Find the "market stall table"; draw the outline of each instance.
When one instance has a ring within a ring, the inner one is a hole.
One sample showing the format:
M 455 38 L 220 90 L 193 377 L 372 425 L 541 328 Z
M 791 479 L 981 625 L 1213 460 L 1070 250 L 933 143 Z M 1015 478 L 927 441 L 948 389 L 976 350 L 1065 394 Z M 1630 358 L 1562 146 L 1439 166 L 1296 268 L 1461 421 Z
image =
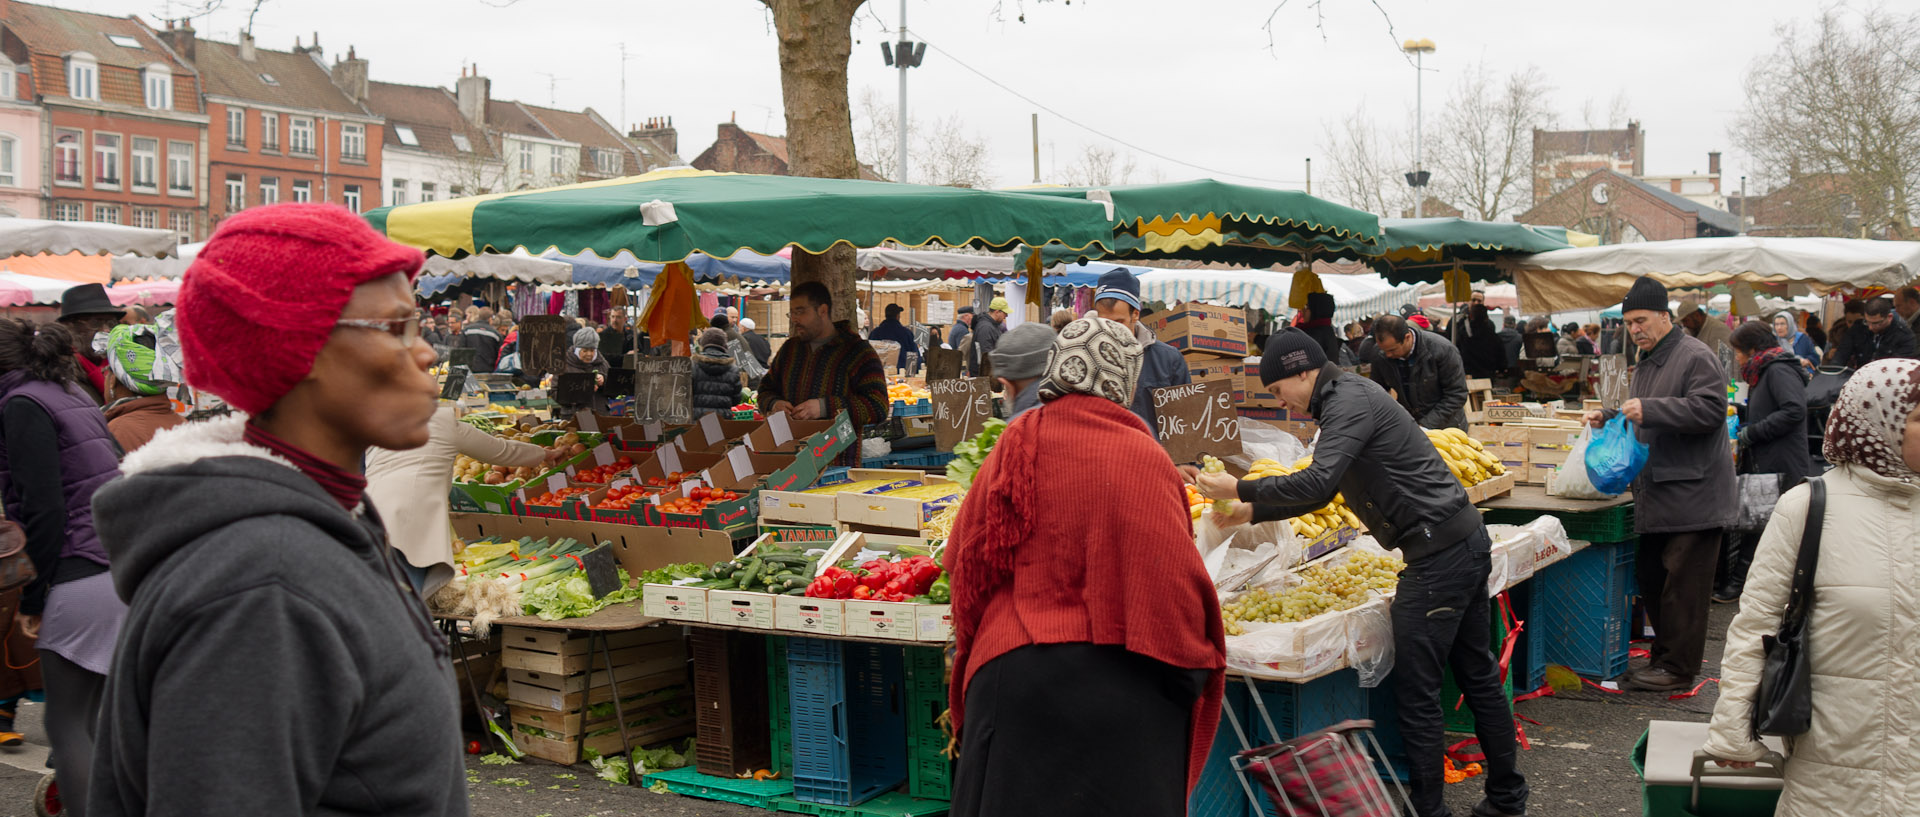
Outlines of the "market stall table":
M 1487 500 L 1477 504 L 1481 509 L 1534 511 L 1572 513 L 1598 511 L 1628 505 L 1633 501 L 1630 490 L 1610 499 L 1598 500 L 1573 499 L 1548 495 L 1544 485 L 1516 485 L 1508 495 Z

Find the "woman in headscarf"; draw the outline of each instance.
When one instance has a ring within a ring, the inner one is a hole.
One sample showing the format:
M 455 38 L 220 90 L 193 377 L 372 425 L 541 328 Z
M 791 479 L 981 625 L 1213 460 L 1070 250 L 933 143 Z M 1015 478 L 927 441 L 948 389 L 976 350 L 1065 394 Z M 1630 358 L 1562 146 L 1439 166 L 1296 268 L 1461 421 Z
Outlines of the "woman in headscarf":
M 105 351 L 112 376 L 109 380 L 105 416 L 108 428 L 124 452 L 130 453 L 147 443 L 158 431 L 185 423 L 185 419 L 175 412 L 166 388 L 178 382 L 178 367 L 172 367 L 156 353 L 158 340 L 154 325 L 123 325 L 116 326 L 107 334 Z
M 1193 543 L 1181 475 L 1143 422 L 1128 409 L 1141 368 L 1141 346 L 1125 325 L 1096 317 L 1073 321 L 1061 332 L 1038 389 L 1042 402 L 1004 432 L 978 474 L 954 528 L 945 557 L 954 593 L 952 612 L 957 646 L 949 704 L 962 743 L 952 813 L 956 817 L 987 815 L 1185 815 L 1188 793 L 1210 749 L 1219 713 L 1224 667 L 1223 630 L 1214 589 Z M 1087 496 L 1103 497 L 1103 511 L 1088 514 Z
M 1808 631 L 1812 677 L 1811 730 L 1794 738 L 1776 815 L 1784 817 L 1843 814 L 1853 817 L 1890 817 L 1912 813 L 1913 792 L 1920 789 L 1920 770 L 1910 745 L 1912 725 L 1920 721 L 1920 644 L 1911 634 L 1919 627 L 1920 543 L 1920 360 L 1890 358 L 1861 367 L 1845 385 L 1833 409 L 1824 440 L 1824 457 L 1835 466 L 1821 478 L 1826 492 L 1824 515 L 1813 523 L 1822 527 Z M 1812 484 L 1794 488 L 1781 498 L 1760 543 L 1737 614 L 1727 634 L 1720 689 L 1705 750 L 1726 765 L 1747 767 L 1768 752 L 1754 736 L 1751 722 L 1763 660 L 1762 638 L 1779 631 L 1809 510 Z
M 1781 347 L 1800 359 L 1806 367 L 1811 370 L 1820 356 L 1819 352 L 1812 338 L 1797 327 L 1795 311 L 1788 309 L 1784 309 L 1774 315 L 1772 320 L 1773 334 Z

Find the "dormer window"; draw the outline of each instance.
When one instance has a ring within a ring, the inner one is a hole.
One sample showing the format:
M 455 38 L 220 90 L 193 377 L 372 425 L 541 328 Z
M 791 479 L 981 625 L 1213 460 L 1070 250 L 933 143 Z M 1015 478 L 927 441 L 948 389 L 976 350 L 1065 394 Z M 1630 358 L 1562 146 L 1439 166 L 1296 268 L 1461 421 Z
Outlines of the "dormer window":
M 420 145 L 418 138 L 410 126 L 404 125 L 396 125 L 395 129 L 398 140 L 402 145 L 411 147 Z
M 159 110 L 170 110 L 173 106 L 173 84 L 170 70 L 166 65 L 154 64 L 146 67 L 142 72 L 145 103 L 148 109 Z
M 94 56 L 86 52 L 75 52 L 67 57 L 67 71 L 68 95 L 73 99 L 98 101 L 99 97 L 98 74 L 98 63 Z
M 138 40 L 130 35 L 120 34 L 105 34 L 106 38 L 115 45 L 123 48 L 136 49 L 143 48 Z

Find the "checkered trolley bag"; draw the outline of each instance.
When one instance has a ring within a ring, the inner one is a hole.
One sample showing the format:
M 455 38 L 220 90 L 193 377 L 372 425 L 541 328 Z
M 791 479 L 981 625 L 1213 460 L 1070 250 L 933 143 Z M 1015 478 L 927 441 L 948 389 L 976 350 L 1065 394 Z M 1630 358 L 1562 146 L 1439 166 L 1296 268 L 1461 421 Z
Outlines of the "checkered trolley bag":
M 1231 761 L 1256 815 L 1264 810 L 1249 780 L 1264 790 L 1278 817 L 1399 817 L 1401 801 L 1411 806 L 1402 788 L 1399 803 L 1391 798 L 1381 780 L 1368 749 L 1385 756 L 1378 742 L 1372 736 L 1372 720 L 1346 720 L 1324 729 L 1258 748 L 1244 748 Z M 1230 707 L 1222 707 L 1243 748 L 1249 745 L 1247 734 Z M 1253 697 L 1270 734 L 1279 734 L 1257 692 Z

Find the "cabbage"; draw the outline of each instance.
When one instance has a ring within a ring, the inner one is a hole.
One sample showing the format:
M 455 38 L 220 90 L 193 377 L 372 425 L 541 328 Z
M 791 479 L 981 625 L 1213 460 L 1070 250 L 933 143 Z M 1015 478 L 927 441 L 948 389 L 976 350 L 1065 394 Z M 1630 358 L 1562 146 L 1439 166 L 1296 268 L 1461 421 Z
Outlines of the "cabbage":
M 524 594 L 522 600 L 522 612 L 549 621 L 587 616 L 614 603 L 640 600 L 642 589 L 633 583 L 627 571 L 623 568 L 618 571 L 621 588 L 598 600 L 593 597 L 591 584 L 585 574 L 577 570 L 562 579 L 547 582 Z

